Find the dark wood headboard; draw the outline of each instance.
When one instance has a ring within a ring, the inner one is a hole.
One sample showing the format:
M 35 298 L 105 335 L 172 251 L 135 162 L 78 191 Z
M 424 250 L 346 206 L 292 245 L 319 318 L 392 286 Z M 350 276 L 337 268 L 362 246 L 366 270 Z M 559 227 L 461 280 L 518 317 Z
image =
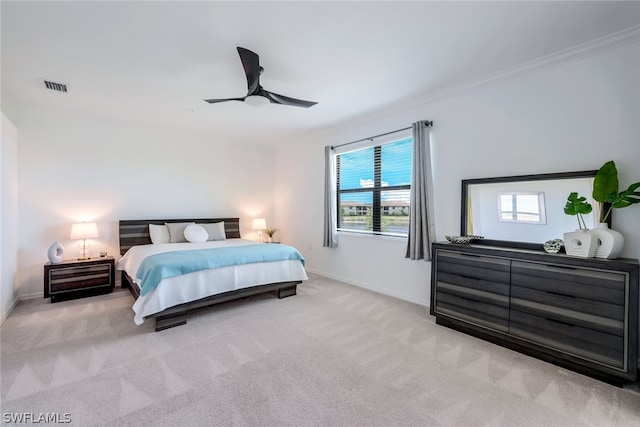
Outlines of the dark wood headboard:
M 240 238 L 239 222 L 239 218 L 207 218 L 203 219 L 170 219 L 148 220 L 119 220 L 119 232 L 120 254 L 122 255 L 131 247 L 137 245 L 152 244 L 149 233 L 149 224 L 163 225 L 166 223 L 191 222 L 202 223 L 215 223 L 224 221 L 225 234 L 227 238 Z

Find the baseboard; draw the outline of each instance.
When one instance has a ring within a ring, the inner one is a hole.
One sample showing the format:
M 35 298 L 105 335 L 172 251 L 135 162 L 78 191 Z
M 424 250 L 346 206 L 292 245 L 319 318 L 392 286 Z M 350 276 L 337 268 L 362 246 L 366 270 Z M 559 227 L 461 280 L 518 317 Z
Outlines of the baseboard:
M 3 313 L 1 318 L 0 319 L 0 324 L 1 326 L 4 322 L 6 320 L 17 305 L 20 300 L 20 299 L 17 295 L 4 313 Z
M 429 300 L 421 300 L 413 297 L 383 289 L 364 283 L 355 281 L 330 273 L 312 268 L 306 267 L 306 271 L 316 274 L 348 284 L 376 292 L 382 294 L 413 303 L 423 306 L 429 307 Z
M 21 294 L 19 297 L 20 302 L 22 300 L 40 299 L 44 298 L 44 292 L 36 292 L 32 293 L 26 294 Z

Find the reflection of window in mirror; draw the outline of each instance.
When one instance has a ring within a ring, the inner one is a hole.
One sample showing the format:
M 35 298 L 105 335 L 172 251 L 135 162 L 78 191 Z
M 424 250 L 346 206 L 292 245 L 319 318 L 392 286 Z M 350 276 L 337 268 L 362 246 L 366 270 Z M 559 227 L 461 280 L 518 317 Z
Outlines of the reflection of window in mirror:
M 546 218 L 544 196 L 544 192 L 498 192 L 498 211 L 499 221 L 535 224 L 546 224 Z

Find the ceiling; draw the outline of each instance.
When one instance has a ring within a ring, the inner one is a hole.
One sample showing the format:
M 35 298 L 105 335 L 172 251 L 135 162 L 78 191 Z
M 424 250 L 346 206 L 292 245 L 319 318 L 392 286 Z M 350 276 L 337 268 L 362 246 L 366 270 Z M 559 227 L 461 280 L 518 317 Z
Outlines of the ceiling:
M 1 59 L 2 109 L 20 128 L 33 106 L 47 106 L 104 115 L 162 129 L 167 128 L 203 133 L 232 142 L 274 143 L 294 139 L 376 115 L 405 103 L 427 98 L 446 89 L 466 84 L 519 65 L 640 24 L 640 1 L 442 2 L 326 2 L 162 2 L 15 2 L 1 1 Z M 235 46 L 241 46 L 256 52 L 264 69 L 260 83 L 271 92 L 320 103 L 308 109 L 273 104 L 257 107 L 235 101 L 216 104 L 205 103 L 203 99 L 245 96 L 248 84 Z M 68 93 L 62 94 L 43 89 L 42 78 L 70 85 Z

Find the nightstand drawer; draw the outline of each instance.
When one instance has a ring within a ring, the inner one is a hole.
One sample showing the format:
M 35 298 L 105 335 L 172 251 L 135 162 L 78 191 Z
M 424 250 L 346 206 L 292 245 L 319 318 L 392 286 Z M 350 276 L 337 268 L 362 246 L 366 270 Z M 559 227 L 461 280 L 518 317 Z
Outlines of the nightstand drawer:
M 50 292 L 54 293 L 72 289 L 77 289 L 100 286 L 110 286 L 111 276 L 111 265 L 99 265 L 84 267 L 71 267 L 52 270 L 49 273 Z

